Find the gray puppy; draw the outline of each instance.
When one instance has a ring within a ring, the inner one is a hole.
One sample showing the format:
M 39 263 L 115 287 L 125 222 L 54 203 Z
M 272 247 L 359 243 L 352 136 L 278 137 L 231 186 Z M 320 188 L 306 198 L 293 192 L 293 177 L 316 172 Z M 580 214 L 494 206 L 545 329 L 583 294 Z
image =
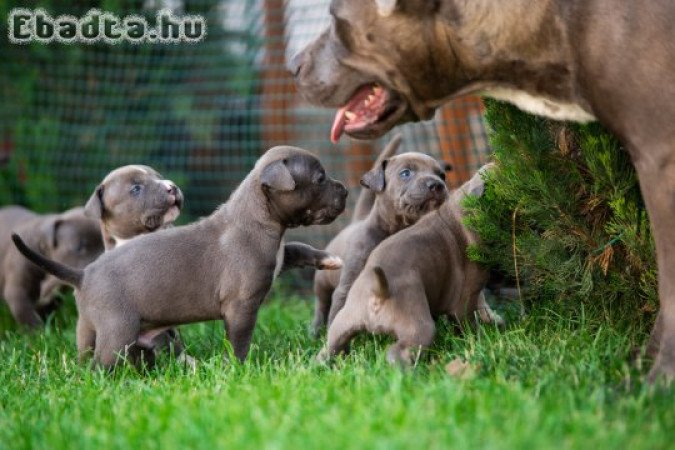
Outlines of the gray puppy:
M 19 206 L 10 206 L 0 209 L 0 290 L 15 320 L 22 325 L 33 328 L 43 325 L 43 319 L 53 308 L 53 291 L 63 284 L 26 260 L 17 250 L 10 240 L 12 232 L 20 233 L 28 244 L 56 261 L 78 268 L 84 267 L 98 257 L 103 251 L 103 244 L 97 223 L 84 215 L 82 208 L 76 208 L 60 214 L 39 215 Z
M 313 331 L 316 336 L 323 325 L 327 323 L 329 327 L 338 312 L 343 306 L 353 282 L 362 270 L 371 251 L 387 237 L 417 222 L 422 216 L 436 209 L 445 201 L 447 194 L 444 169 L 433 157 L 419 153 L 410 152 L 397 155 L 383 160 L 380 165 L 364 175 L 361 180 L 362 185 L 376 194 L 373 207 L 365 219 L 351 224 L 337 235 L 326 248 L 327 252 L 343 258 L 344 266 L 341 271 L 317 272 L 314 281 L 314 289 L 317 299 L 313 324 Z
M 97 187 L 85 206 L 85 211 L 88 216 L 100 222 L 101 231 L 103 236 L 106 250 L 110 250 L 136 237 L 171 225 L 179 215 L 183 202 L 183 192 L 170 180 L 165 179 L 153 168 L 143 165 L 126 165 L 111 171 Z
M 85 214 L 99 222 L 106 252 L 123 245 L 137 237 L 164 228 L 171 227 L 179 215 L 184 201 L 183 193 L 173 181 L 166 179 L 152 167 L 145 165 L 126 165 L 110 171 L 95 189 L 85 206 Z M 172 347 L 176 356 L 191 362 L 191 358 L 184 354 L 184 348 L 177 330 L 172 328 L 156 336 L 150 341 L 141 342 L 148 349 L 158 350 Z
M 76 299 L 80 315 L 77 328 L 78 353 L 83 356 L 93 349 L 95 362 L 109 368 L 116 365 L 121 355 L 126 355 L 135 363 L 140 355 L 137 343 L 173 326 L 208 320 L 223 319 L 236 357 L 242 360 L 247 356 L 258 310 L 271 285 L 284 232 L 287 228 L 330 223 L 344 210 L 348 190 L 339 182 L 327 177 L 319 160 L 309 152 L 298 148 L 283 146 L 271 149 L 260 158 L 253 169 L 225 203 L 210 216 L 190 225 L 162 230 L 138 237 L 122 247 L 106 253 L 83 270 L 76 270 L 43 257 L 26 246 L 17 235 L 13 241 L 24 255 L 54 275 L 76 287 Z
M 465 195 L 482 195 L 484 185 L 480 175 L 485 168 L 452 194 L 451 198 L 436 211 L 425 216 L 416 224 L 384 240 L 372 253 L 365 267 L 351 288 L 345 305 L 329 328 L 327 345 L 318 358 L 325 359 L 345 350 L 353 336 L 361 331 L 393 335 L 398 340 L 388 349 L 388 361 L 407 366 L 413 362 L 416 350 L 428 347 L 432 342 L 435 332 L 434 317 L 445 316 L 461 321 L 476 313 L 482 322 L 502 324 L 502 320 L 486 303 L 482 290 L 487 279 L 487 271 L 466 257 L 467 246 L 476 240 L 476 236 L 463 226 L 460 202 Z

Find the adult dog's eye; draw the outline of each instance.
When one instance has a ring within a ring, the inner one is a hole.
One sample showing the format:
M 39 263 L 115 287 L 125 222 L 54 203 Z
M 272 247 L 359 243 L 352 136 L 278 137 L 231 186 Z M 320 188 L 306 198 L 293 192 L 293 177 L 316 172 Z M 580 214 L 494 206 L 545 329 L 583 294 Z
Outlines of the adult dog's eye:
M 404 169 L 399 172 L 399 177 L 403 179 L 407 179 L 412 175 L 412 171 L 409 169 Z
M 130 189 L 130 193 L 132 196 L 136 196 L 139 195 L 142 189 L 142 186 L 140 185 L 135 185 Z
M 317 184 L 324 184 L 326 181 L 326 177 L 325 172 L 321 172 L 319 176 L 316 180 Z

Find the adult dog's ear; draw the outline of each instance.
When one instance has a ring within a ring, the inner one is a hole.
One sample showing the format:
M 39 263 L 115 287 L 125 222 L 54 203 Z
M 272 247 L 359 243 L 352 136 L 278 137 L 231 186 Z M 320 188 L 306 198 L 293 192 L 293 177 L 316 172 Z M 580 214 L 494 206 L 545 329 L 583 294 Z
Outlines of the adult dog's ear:
M 102 217 L 104 209 L 103 202 L 103 194 L 104 190 L 103 185 L 99 185 L 89 199 L 86 204 L 84 208 L 84 212 L 87 217 L 97 220 L 100 220 Z
M 371 170 L 365 174 L 363 176 L 360 181 L 361 185 L 376 192 L 380 192 L 384 191 L 386 183 L 385 180 L 385 172 L 388 160 L 384 160 L 380 166 Z
M 274 190 L 283 191 L 291 191 L 295 189 L 295 182 L 286 164 L 286 160 L 279 160 L 271 163 L 264 168 L 260 179 L 263 186 Z

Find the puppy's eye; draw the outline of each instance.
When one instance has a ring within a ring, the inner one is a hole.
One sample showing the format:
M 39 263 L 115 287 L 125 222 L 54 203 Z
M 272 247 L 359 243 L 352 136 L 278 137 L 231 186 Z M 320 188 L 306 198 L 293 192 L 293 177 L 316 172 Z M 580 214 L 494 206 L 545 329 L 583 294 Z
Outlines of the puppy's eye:
M 412 171 L 411 170 L 406 168 L 406 169 L 401 170 L 399 173 L 399 177 L 403 179 L 408 179 L 412 175 Z
M 130 193 L 132 196 L 136 196 L 139 195 L 142 189 L 142 186 L 137 184 L 137 185 L 132 186 L 131 190 L 130 188 Z
M 326 181 L 326 177 L 325 172 L 322 172 L 317 178 L 316 180 L 317 184 L 324 184 Z

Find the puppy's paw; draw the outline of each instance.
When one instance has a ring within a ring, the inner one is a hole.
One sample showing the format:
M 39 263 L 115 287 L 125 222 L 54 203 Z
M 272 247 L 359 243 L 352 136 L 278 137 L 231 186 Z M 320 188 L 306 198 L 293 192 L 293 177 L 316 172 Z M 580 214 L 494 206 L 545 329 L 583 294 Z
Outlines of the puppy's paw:
M 339 256 L 329 255 L 319 260 L 317 264 L 317 269 L 322 270 L 337 270 L 343 268 L 343 261 Z
M 196 359 L 184 352 L 183 352 L 177 357 L 176 361 L 181 364 L 185 364 L 184 365 L 192 370 L 192 372 L 196 371 L 197 363 Z
M 319 352 L 315 358 L 315 361 L 320 364 L 326 364 L 329 362 L 330 358 L 330 354 L 327 347 L 323 347 L 320 352 Z
M 485 307 L 478 310 L 478 313 L 480 321 L 487 324 L 493 324 L 499 327 L 503 327 L 505 324 L 505 322 L 501 315 L 494 311 L 493 309 L 486 305 Z

